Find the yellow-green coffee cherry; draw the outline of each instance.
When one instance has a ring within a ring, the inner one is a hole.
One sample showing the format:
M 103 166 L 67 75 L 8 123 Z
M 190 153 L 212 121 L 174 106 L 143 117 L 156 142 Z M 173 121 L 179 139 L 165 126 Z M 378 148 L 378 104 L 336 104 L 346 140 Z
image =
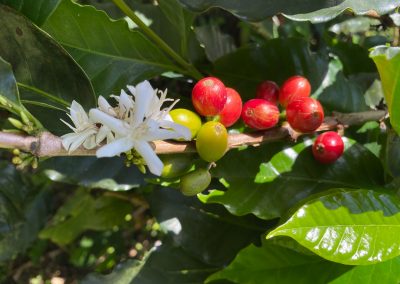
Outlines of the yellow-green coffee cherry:
M 162 170 L 161 177 L 168 178 L 175 178 L 181 176 L 189 171 L 192 166 L 193 162 L 193 156 L 189 154 L 174 154 L 170 155 L 161 155 L 160 157 L 164 165 L 163 172 Z
M 185 126 L 190 130 L 192 135 L 192 139 L 195 137 L 202 124 L 200 117 L 195 113 L 189 110 L 181 108 L 180 108 L 170 111 L 169 113 L 173 121 L 178 124 Z
M 227 150 L 228 146 L 228 134 L 226 128 L 222 124 L 218 122 L 211 121 L 204 124 L 200 129 L 197 135 L 196 146 L 197 151 L 200 157 L 204 160 L 208 162 L 214 162 L 222 158 Z
M 180 185 L 180 190 L 184 195 L 189 196 L 193 196 L 203 191 L 210 185 L 211 181 L 211 175 L 208 170 L 204 169 L 196 169 L 196 170 L 187 174 L 181 178 Z

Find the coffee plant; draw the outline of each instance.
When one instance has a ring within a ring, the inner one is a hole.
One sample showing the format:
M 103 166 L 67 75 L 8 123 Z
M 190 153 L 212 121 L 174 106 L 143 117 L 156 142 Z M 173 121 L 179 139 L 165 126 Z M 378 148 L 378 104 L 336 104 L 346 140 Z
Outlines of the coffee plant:
M 400 282 L 400 66 L 400 0 L 285 1 L 277 0 L 230 1 L 177 0 L 0 0 L 0 283 L 175 283 L 283 283 L 367 283 L 396 284 Z

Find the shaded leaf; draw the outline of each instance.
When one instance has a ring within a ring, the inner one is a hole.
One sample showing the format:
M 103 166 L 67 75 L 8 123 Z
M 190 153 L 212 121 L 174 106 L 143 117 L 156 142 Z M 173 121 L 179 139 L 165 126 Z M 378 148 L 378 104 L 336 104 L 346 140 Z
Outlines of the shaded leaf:
M 249 243 L 259 239 L 259 235 L 265 231 L 268 223 L 258 220 L 252 216 L 243 217 L 241 218 L 233 216 L 220 206 L 201 204 L 195 197 L 189 198 L 182 195 L 179 191 L 168 188 L 164 188 L 156 190 L 148 197 L 151 210 L 163 229 L 169 232 L 175 244 L 180 246 L 194 256 L 206 263 L 217 266 L 225 264 L 232 260 L 238 251 Z M 226 238 L 227 234 L 231 237 Z
M 400 243 L 396 235 L 400 232 L 400 201 L 396 196 L 365 189 L 354 190 L 338 189 L 308 201 L 297 209 L 289 219 L 268 234 L 267 239 L 276 236 L 289 236 L 310 250 L 322 257 L 335 262 L 353 265 L 365 265 L 384 261 L 400 255 Z
M 382 159 L 384 163 L 384 166 L 387 172 L 391 177 L 396 178 L 400 178 L 400 137 L 393 130 L 389 130 L 387 134 L 386 142 L 382 152 Z
M 71 103 L 72 100 L 76 100 L 84 106 L 88 108 L 94 105 L 95 101 L 91 85 L 85 74 L 69 55 L 65 51 L 65 50 L 46 34 L 24 17 L 7 6 L 0 5 L 0 40 L 3 44 L 0 45 L 0 56 L 12 66 L 22 100 L 26 99 L 46 103 L 63 108 Z M 30 109 L 33 115 L 41 120 L 45 127 L 58 133 L 60 129 L 63 125 L 58 118 L 62 116 L 63 112 L 55 112 L 56 118 L 47 113 L 43 113 L 43 108 L 40 107 L 36 109 Z
M 44 224 L 48 209 L 48 192 L 46 187 L 42 184 L 36 185 L 23 178 L 19 172 L 17 172 L 14 166 L 4 161 L 0 162 L 0 257 L 0 263 L 15 257 L 20 253 L 25 251 L 37 237 L 38 232 Z
M 319 89 L 318 89 L 311 95 L 319 100 L 325 109 L 332 110 L 345 113 L 350 112 L 358 112 L 368 110 L 364 94 L 367 90 L 369 86 L 364 86 L 353 79 L 348 79 L 344 76 L 342 63 L 336 57 L 330 61 L 327 73 Z M 366 81 L 364 75 L 362 83 Z
M 336 187 L 371 188 L 383 184 L 383 170 L 380 162 L 371 152 L 355 142 L 345 138 L 345 151 L 342 157 L 333 164 L 329 165 L 321 165 L 313 158 L 310 146 L 313 142 L 308 139 L 293 146 L 282 146 L 278 144 L 270 144 L 260 147 L 238 151 L 232 150 L 218 162 L 217 166 L 212 175 L 224 179 L 228 185 L 227 191 L 213 190 L 206 195 L 200 195 L 202 202 L 223 204 L 232 214 L 241 215 L 251 213 L 263 219 L 270 219 L 280 217 L 296 203 L 312 194 Z M 238 173 L 238 165 L 241 165 Z
M 208 0 L 178 0 L 188 8 L 197 11 L 203 11 L 213 7 L 220 7 L 240 17 L 245 20 L 254 21 L 258 21 L 277 14 L 281 13 L 285 14 L 288 18 L 299 21 L 324 22 L 332 19 L 347 10 L 351 10 L 358 15 L 362 15 L 371 10 L 375 10 L 379 14 L 385 14 L 393 10 L 400 5 L 400 1 L 386 0 L 382 0 L 378 2 L 373 0 L 360 1 L 354 0 L 330 1 L 322 1 L 316 0 L 306 1 L 286 0 L 288 1 L 272 0 L 253 0 L 250 6 L 248 1 L 244 0 L 230 1 L 218 0 L 214 1 Z
M 266 79 L 275 81 L 279 84 L 283 83 L 288 77 L 295 75 L 302 75 L 308 78 L 311 83 L 313 90 L 316 90 L 321 83 L 327 71 L 329 60 L 328 55 L 316 53 L 310 51 L 308 42 L 302 39 L 291 38 L 289 39 L 275 39 L 267 41 L 262 45 L 253 45 L 238 49 L 234 52 L 220 58 L 214 63 L 215 67 L 213 73 L 222 80 L 228 86 L 237 89 L 244 99 L 253 98 L 255 95 L 257 85 Z
M 400 134 L 400 110 L 398 107 L 400 103 L 400 70 L 398 67 L 400 63 L 400 48 L 396 47 L 378 46 L 372 50 L 370 55 L 374 61 L 377 66 L 381 79 L 385 98 L 388 109 L 390 116 L 390 120 L 393 127 Z
M 117 198 L 104 195 L 96 198 L 91 196 L 85 189 L 77 191 L 62 207 L 60 207 L 53 219 L 52 224 L 40 232 L 40 238 L 49 239 L 60 245 L 68 244 L 86 230 L 106 230 L 122 224 L 125 222 L 124 218 L 126 214 L 130 213 L 132 209 L 132 205 L 128 202 Z
M 94 273 L 90 274 L 79 283 L 86 284 L 98 284 L 105 283 L 122 284 L 126 284 L 130 283 L 136 276 L 140 271 L 145 263 L 145 261 L 133 260 L 129 260 L 125 262 L 118 265 L 113 271 L 113 272 L 107 275 L 94 274 Z
M 125 191 L 145 184 L 145 178 L 149 176 L 144 175 L 134 166 L 127 168 L 121 158 L 116 157 L 99 159 L 95 157 L 54 157 L 41 163 L 39 170 L 43 171 L 51 180 L 61 182 L 69 183 L 91 188 L 100 188 L 113 191 Z
M 61 0 L 0 0 L 0 4 L 9 5 L 23 14 L 36 24 L 39 25 L 43 24 L 46 20 L 56 8 Z
M 154 248 L 148 257 L 141 263 L 130 261 L 123 263 L 109 275 L 105 276 L 101 276 L 97 274 L 91 274 L 82 281 L 82 284 L 104 284 L 108 283 L 125 284 L 129 283 L 134 284 L 152 284 L 156 283 L 177 284 L 202 284 L 207 277 L 219 268 L 206 264 L 169 240 L 166 240 L 161 246 Z M 109 282 L 111 280 L 120 282 Z
M 224 34 L 219 28 L 218 25 L 212 24 L 205 25 L 199 26 L 195 28 L 195 32 L 198 40 L 204 46 L 207 57 L 210 61 L 214 61 L 221 57 L 230 53 L 236 50 L 236 47 L 234 43 L 234 39 L 228 34 Z
M 18 89 L 16 83 L 14 75 L 12 71 L 12 69 L 11 65 L 0 57 L 0 94 L 13 102 L 17 104 L 20 104 Z
M 98 10 L 91 6 L 82 6 L 69 0 L 63 0 L 43 27 L 47 31 L 63 45 L 78 62 L 88 75 L 95 89 L 97 95 L 108 96 L 113 93 L 117 93 L 128 84 L 133 84 L 168 71 L 181 71 L 173 62 L 166 57 L 159 48 L 139 32 L 130 30 L 126 21 L 122 20 L 112 20 L 102 11 Z

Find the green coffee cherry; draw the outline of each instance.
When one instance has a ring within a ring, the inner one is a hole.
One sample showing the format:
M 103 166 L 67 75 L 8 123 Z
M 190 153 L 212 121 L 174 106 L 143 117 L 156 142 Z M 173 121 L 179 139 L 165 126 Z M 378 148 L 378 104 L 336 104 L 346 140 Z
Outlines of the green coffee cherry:
M 192 135 L 192 139 L 195 137 L 202 124 L 200 117 L 195 113 L 189 110 L 181 108 L 180 108 L 170 111 L 169 113 L 173 121 L 178 124 L 182 125 L 190 129 Z
M 202 159 L 208 162 L 214 162 L 222 158 L 227 150 L 228 146 L 228 134 L 226 128 L 222 124 L 218 122 L 211 121 L 204 124 L 200 129 L 197 135 L 196 148 L 198 153 Z
M 198 194 L 205 190 L 210 184 L 211 182 L 211 175 L 208 170 L 204 169 L 196 169 L 196 170 L 187 174 L 181 178 L 180 185 L 180 190 L 184 195 L 189 196 L 193 196 Z
M 164 155 L 160 156 L 161 159 L 164 165 L 164 166 L 163 170 L 161 174 L 161 177 L 168 178 L 175 178 L 180 176 L 188 172 L 192 166 L 193 162 L 193 156 L 189 154 L 173 154 L 171 155 Z

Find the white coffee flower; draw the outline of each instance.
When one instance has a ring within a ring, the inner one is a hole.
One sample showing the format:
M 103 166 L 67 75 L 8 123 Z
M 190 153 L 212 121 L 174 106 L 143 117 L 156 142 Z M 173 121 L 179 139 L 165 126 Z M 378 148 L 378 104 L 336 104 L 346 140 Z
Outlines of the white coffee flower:
M 157 91 L 153 89 L 148 81 L 144 81 L 135 87 L 128 86 L 129 91 L 134 95 L 135 99 L 132 103 L 124 91 L 119 98 L 120 114 L 124 113 L 123 119 L 115 117 L 109 113 L 98 109 L 94 109 L 90 110 L 89 115 L 93 121 L 109 128 L 115 135 L 114 141 L 98 149 L 96 153 L 97 157 L 112 157 L 128 151 L 134 149 L 141 155 L 152 173 L 156 175 L 160 175 L 163 168 L 163 164 L 154 151 L 149 143 L 156 140 L 175 139 L 183 138 L 190 141 L 191 133 L 188 128 L 173 122 L 168 113 L 171 107 L 165 109 L 161 109 L 163 102 L 172 100 L 165 98 L 166 94 L 162 93 L 160 99 L 157 95 Z M 121 105 L 125 107 L 124 111 L 121 107 Z M 133 111 L 129 111 L 130 107 Z
M 90 121 L 88 115 L 80 104 L 75 101 L 73 101 L 69 109 L 71 114 L 67 114 L 70 118 L 74 126 L 71 125 L 63 120 L 60 120 L 64 123 L 74 132 L 66 134 L 61 137 L 63 146 L 69 152 L 73 152 L 82 145 L 87 149 L 91 149 L 97 146 L 96 141 L 96 136 L 98 129 L 95 124 Z

